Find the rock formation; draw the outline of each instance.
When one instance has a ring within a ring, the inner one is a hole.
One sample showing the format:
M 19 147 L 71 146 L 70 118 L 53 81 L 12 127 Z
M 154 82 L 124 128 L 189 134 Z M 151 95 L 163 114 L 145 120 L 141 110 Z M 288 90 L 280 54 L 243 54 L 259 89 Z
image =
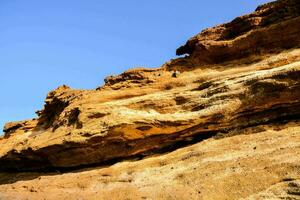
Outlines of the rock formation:
M 152 69 L 141 68 L 129 70 L 120 75 L 106 78 L 105 85 L 93 90 L 76 90 L 63 85 L 47 95 L 44 108 L 37 112 L 37 119 L 5 124 L 4 130 L 5 134 L 0 140 L 0 199 L 172 199 L 269 199 L 274 198 L 299 199 L 300 193 L 300 48 L 300 0 L 279 0 L 258 7 L 254 13 L 237 18 L 231 22 L 202 31 L 177 50 L 177 54 L 186 56 L 169 61 L 160 68 Z
M 195 67 L 196 66 L 206 63 L 218 63 L 246 57 L 250 55 L 257 54 L 275 53 L 298 46 L 300 42 L 299 33 L 299 27 L 300 4 L 294 0 L 282 0 L 275 3 L 271 3 L 264 5 L 258 7 L 255 12 L 235 19 L 229 23 L 206 29 L 199 34 L 192 38 L 183 46 L 177 49 L 176 55 L 191 54 L 187 61 L 191 60 Z

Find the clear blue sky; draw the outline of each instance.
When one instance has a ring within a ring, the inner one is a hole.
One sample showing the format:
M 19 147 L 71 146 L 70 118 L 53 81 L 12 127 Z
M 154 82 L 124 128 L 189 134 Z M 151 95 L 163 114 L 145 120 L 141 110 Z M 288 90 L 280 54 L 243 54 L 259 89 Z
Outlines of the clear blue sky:
M 42 108 L 46 94 L 60 85 L 66 84 L 74 88 L 81 88 L 92 89 L 102 84 L 104 77 L 113 74 L 117 74 L 129 68 L 140 66 L 151 67 L 158 67 L 170 58 L 174 58 L 176 48 L 185 43 L 188 38 L 199 32 L 204 28 L 230 21 L 235 17 L 253 11 L 259 4 L 269 2 L 265 0 L 194 0 L 151 0 L 147 1 L 135 0 L 7 0 L 0 0 L 0 89 L 1 93 L 0 104 L 0 128 L 6 122 L 26 119 L 35 117 L 34 112 Z

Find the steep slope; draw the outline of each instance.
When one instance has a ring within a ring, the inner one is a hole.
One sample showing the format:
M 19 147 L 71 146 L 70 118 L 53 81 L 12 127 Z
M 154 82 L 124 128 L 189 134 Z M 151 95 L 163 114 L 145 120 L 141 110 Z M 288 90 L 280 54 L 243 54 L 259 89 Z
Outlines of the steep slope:
M 44 108 L 39 112 L 36 119 L 9 123 L 4 126 L 5 135 L 0 141 L 0 198 L 7 199 L 64 199 L 68 197 L 95 199 L 126 199 L 172 199 L 231 199 L 246 198 L 253 199 L 284 198 L 297 199 L 299 195 L 300 167 L 299 163 L 300 157 L 300 121 L 300 2 L 296 0 L 280 0 L 260 6 L 254 13 L 236 19 L 229 23 L 205 30 L 177 50 L 177 54 L 189 54 L 184 57 L 172 60 L 157 69 L 135 69 L 129 70 L 120 75 L 106 78 L 105 85 L 94 90 L 75 90 L 65 86 L 61 86 L 47 95 Z M 179 148 L 182 149 L 163 155 L 162 154 Z M 57 174 L 58 171 L 73 173 Z M 133 160 L 146 158 L 137 162 Z

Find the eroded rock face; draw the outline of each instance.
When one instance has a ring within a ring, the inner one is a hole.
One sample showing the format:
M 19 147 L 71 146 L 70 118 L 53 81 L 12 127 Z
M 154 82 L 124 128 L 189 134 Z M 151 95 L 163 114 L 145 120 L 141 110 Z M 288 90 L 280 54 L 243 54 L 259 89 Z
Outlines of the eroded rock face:
M 0 158 L 0 170 L 38 170 L 79 167 L 109 162 L 134 156 L 143 156 L 174 147 L 179 147 L 191 141 L 198 141 L 221 133 L 225 135 L 233 130 L 286 120 L 298 119 L 300 114 L 300 71 L 299 50 L 296 48 L 266 57 L 262 56 L 259 60 L 246 65 L 238 66 L 238 60 L 217 65 L 205 66 L 191 70 L 184 71 L 173 77 L 174 72 L 163 67 L 156 69 L 138 69 L 130 70 L 118 76 L 107 78 L 104 87 L 88 91 L 76 90 L 63 86 L 49 93 L 46 99 L 44 109 L 38 112 L 38 118 L 31 121 L 9 124 L 5 126 L 6 139 L 1 141 Z M 299 43 L 299 27 L 294 24 L 298 23 L 299 9 L 298 1 L 286 0 L 268 4 L 258 8 L 256 12 L 236 19 L 230 23 L 206 30 L 199 35 L 191 39 L 195 47 L 190 56 L 184 59 L 194 62 L 201 58 L 203 52 L 199 51 L 198 44 L 203 44 L 209 41 L 206 46 L 214 49 L 214 44 L 229 40 L 233 43 L 220 51 L 238 57 L 235 47 L 235 40 L 239 40 L 236 46 L 247 49 L 250 53 L 253 47 L 259 48 L 263 42 L 274 45 L 280 49 L 282 44 L 288 43 L 290 47 L 296 47 Z M 217 52 L 211 51 L 212 56 L 220 57 Z M 284 37 L 275 37 L 279 30 Z M 262 35 L 265 40 L 261 41 L 258 35 Z M 255 42 L 249 44 L 249 38 Z M 33 124 L 29 128 L 26 124 Z
M 237 132 L 237 136 L 223 138 L 218 140 L 211 138 L 202 142 L 163 155 L 142 159 L 144 160 L 121 162 L 114 165 L 75 171 L 63 174 L 59 172 L 43 173 L 18 173 L 12 174 L 0 173 L 0 199 L 23 200 L 27 199 L 34 200 L 45 199 L 49 200 L 66 199 L 118 200 L 131 199 L 156 199 L 160 200 L 171 199 L 196 200 L 217 199 L 245 199 L 249 200 L 290 199 L 299 199 L 300 178 L 300 129 L 299 120 L 283 124 L 277 123 L 257 126 L 240 130 L 243 134 Z
M 133 87 L 137 85 L 141 87 L 151 83 L 153 83 L 153 76 L 155 76 L 155 71 L 159 76 L 159 69 L 158 69 L 157 69 L 135 68 L 137 69 L 132 69 L 125 72 L 119 75 L 115 76 L 110 76 L 106 78 L 105 77 L 104 83 L 105 81 L 105 86 L 115 90 L 126 87 Z M 122 83 L 126 82 L 126 84 L 125 85 Z M 101 88 L 102 87 L 98 88 L 100 90 Z
M 37 126 L 30 130 L 16 134 L 5 140 L 7 149 L 1 148 L 2 155 L 0 170 L 33 170 L 39 168 L 60 168 L 75 167 L 92 164 L 139 155 L 148 155 L 154 151 L 176 145 L 181 142 L 199 137 L 205 138 L 220 133 L 227 133 L 231 130 L 296 118 L 300 116 L 300 75 L 300 61 L 275 68 L 258 70 L 254 74 L 252 70 L 245 72 L 225 75 L 227 70 L 217 73 L 215 77 L 204 81 L 196 75 L 192 80 L 184 79 L 189 77 L 191 73 L 182 74 L 173 81 L 184 81 L 182 86 L 158 91 L 130 98 L 101 102 L 101 96 L 111 90 L 91 91 L 87 92 L 75 101 L 69 101 L 71 95 L 67 91 L 60 96 L 60 101 L 53 96 L 54 100 L 47 99 L 45 109 L 38 120 Z M 15 143 L 26 140 L 26 144 L 20 146 Z M 124 92 L 130 94 L 128 90 L 122 90 L 119 95 Z M 48 117 L 47 112 L 50 118 L 45 118 L 43 114 Z
M 240 17 L 229 23 L 205 30 L 188 41 L 186 45 L 178 49 L 177 54 L 190 54 L 189 56 L 169 61 L 160 68 L 154 69 L 140 68 L 126 71 L 120 75 L 106 78 L 105 85 L 94 90 L 75 90 L 63 85 L 47 95 L 44 108 L 37 112 L 39 118 L 20 122 L 9 123 L 4 127 L 5 137 L 0 139 L 0 191 L 6 191 L 0 198 L 11 198 L 11 195 L 30 197 L 30 192 L 37 192 L 43 198 L 42 189 L 36 189 L 36 178 L 29 178 L 33 174 L 44 175 L 40 171 L 53 172 L 99 166 L 120 162 L 121 167 L 107 167 L 108 171 L 112 170 L 108 178 L 101 179 L 99 188 L 95 188 L 97 180 L 93 178 L 95 174 L 105 173 L 106 169 L 95 169 L 95 173 L 84 172 L 73 175 L 81 180 L 89 175 L 90 181 L 81 183 L 88 197 L 97 199 L 96 191 L 102 190 L 102 199 L 109 198 L 105 192 L 116 194 L 113 199 L 123 199 L 124 195 L 129 195 L 133 198 L 169 199 L 180 196 L 184 199 L 232 199 L 243 198 L 256 199 L 266 196 L 293 198 L 298 187 L 300 167 L 297 163 L 300 159 L 299 147 L 300 91 L 300 50 L 299 1 L 291 0 L 281 0 L 258 7 L 254 13 Z M 34 179 L 27 182 L 24 193 L 15 192 L 10 187 L 19 188 L 18 182 L 10 181 L 7 171 L 16 173 L 18 171 L 35 171 L 25 174 L 26 179 Z M 134 162 L 134 166 L 121 161 L 125 159 L 140 159 L 153 154 L 165 153 L 182 147 L 183 154 L 172 153 L 154 158 L 150 163 L 146 160 Z M 63 177 L 59 184 L 64 185 L 75 178 L 71 175 L 56 175 L 43 180 L 49 182 L 56 177 Z M 131 181 L 124 181 L 123 173 L 132 174 L 127 167 L 141 171 L 130 178 Z M 166 166 L 168 162 L 172 168 L 178 168 L 177 172 L 168 174 Z M 240 184 L 245 190 L 238 192 L 230 192 Z M 203 179 L 212 181 L 207 185 L 196 182 Z M 262 185 L 251 185 L 251 180 L 256 184 L 261 183 L 256 176 L 264 179 Z M 176 189 L 167 191 L 167 181 Z M 64 195 L 67 191 L 58 189 L 57 194 Z M 165 188 L 157 188 L 158 183 L 164 183 Z M 77 187 L 76 182 L 70 185 L 71 190 Z M 106 190 L 104 185 L 108 182 L 111 188 Z M 146 185 L 150 186 L 150 190 L 141 190 Z M 148 175 L 142 170 L 151 168 Z M 199 161 L 204 165 L 198 169 Z M 231 182 L 235 178 L 241 181 Z M 154 196 L 154 189 L 159 196 Z M 184 187 L 176 187 L 177 183 Z M 169 192 L 176 196 L 168 196 Z M 192 144 L 196 144 L 191 147 L 185 147 Z M 267 154 L 269 160 L 264 160 Z M 160 174 L 166 174 L 166 179 Z M 211 190 L 217 187 L 218 191 Z M 280 197 L 278 189 L 282 192 Z M 188 189 L 189 193 L 183 194 Z
M 189 57 L 180 61 L 187 64 L 191 68 L 208 63 L 218 63 L 241 58 L 256 54 L 257 55 L 262 54 L 279 52 L 285 49 L 299 47 L 300 43 L 299 33 L 300 13 L 300 2 L 297 0 L 281 0 L 258 7 L 254 13 L 236 18 L 232 22 L 207 29 L 192 38 L 183 46 L 177 49 L 177 55 L 182 55 L 186 54 L 190 55 Z M 177 66 L 176 61 L 169 66 L 171 69 Z

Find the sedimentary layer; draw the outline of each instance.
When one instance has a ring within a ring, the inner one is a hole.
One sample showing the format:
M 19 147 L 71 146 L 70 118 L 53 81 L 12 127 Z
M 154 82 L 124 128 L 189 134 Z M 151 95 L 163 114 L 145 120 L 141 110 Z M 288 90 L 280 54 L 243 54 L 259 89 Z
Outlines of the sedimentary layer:
M 259 7 L 254 13 L 236 19 L 232 22 L 209 29 L 192 38 L 183 48 L 187 48 L 197 38 L 190 56 L 183 59 L 200 63 L 201 56 L 208 57 L 197 44 L 205 44 L 209 48 L 214 48 L 216 43 L 226 43 L 228 47 L 235 50 L 223 49 L 219 52 L 226 53 L 225 57 L 229 59 L 231 54 L 236 58 L 234 61 L 220 64 L 212 64 L 203 60 L 206 64 L 193 69 L 181 64 L 181 72 L 171 70 L 172 61 L 156 69 L 136 69 L 130 70 L 118 76 L 112 76 L 105 79 L 105 85 L 94 90 L 77 90 L 62 86 L 49 93 L 46 99 L 44 109 L 37 112 L 38 118 L 26 121 L 9 123 L 4 127 L 5 137 L 1 140 L 0 159 L 0 170 L 37 170 L 78 167 L 104 163 L 136 156 L 145 156 L 193 141 L 198 141 L 219 134 L 225 135 L 230 131 L 278 121 L 299 118 L 300 110 L 300 66 L 298 44 L 300 27 L 296 25 L 299 21 L 299 1 L 284 0 Z M 252 52 L 252 48 L 281 49 L 283 44 L 288 44 L 290 49 L 275 54 L 269 53 L 264 54 Z M 247 48 L 252 55 L 243 59 L 236 59 L 244 56 L 243 51 L 235 48 Z M 273 46 L 264 46 L 261 37 L 266 42 Z M 213 51 L 211 55 L 221 58 L 219 54 Z M 285 37 L 277 36 L 279 30 Z M 235 44 L 236 39 L 240 43 Z
M 235 19 L 231 22 L 207 29 L 198 34 L 177 50 L 177 54 L 186 56 L 171 60 L 156 69 L 137 68 L 129 70 L 119 75 L 106 77 L 104 85 L 92 90 L 77 90 L 64 85 L 52 91 L 47 95 L 44 108 L 38 112 L 35 119 L 7 123 L 4 128 L 5 135 L 0 140 L 0 199 L 64 199 L 69 198 L 106 199 L 192 199 L 266 199 L 277 198 L 295 199 L 299 198 L 300 156 L 299 129 L 300 121 L 300 11 L 300 0 L 278 0 L 258 7 L 255 12 Z

